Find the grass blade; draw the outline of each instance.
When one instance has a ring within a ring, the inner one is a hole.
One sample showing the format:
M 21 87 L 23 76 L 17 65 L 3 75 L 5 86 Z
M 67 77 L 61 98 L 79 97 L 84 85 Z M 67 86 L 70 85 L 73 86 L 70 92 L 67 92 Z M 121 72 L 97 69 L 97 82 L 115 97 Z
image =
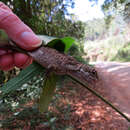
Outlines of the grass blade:
M 33 64 L 32 64 L 28 67 L 26 69 L 22 70 L 18 76 L 10 80 L 1 87 L 0 90 L 2 94 L 2 96 L 6 96 L 5 95 L 12 92 L 21 87 L 22 87 L 22 85 L 30 80 L 35 76 L 39 74 L 43 71 L 43 67 L 38 64 L 34 62 Z

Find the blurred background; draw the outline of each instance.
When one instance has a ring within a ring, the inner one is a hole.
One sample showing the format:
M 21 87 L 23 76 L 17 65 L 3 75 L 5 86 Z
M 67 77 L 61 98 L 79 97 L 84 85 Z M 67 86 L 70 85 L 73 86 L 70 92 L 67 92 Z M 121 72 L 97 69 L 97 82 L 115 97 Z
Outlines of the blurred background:
M 94 61 L 115 60 L 127 61 L 130 59 L 128 55 L 130 36 L 130 4 L 129 0 L 115 0 L 117 1 L 109 0 L 44 0 L 46 1 L 40 0 L 19 0 L 21 1 L 13 0 L 0 0 L 7 4 L 27 25 L 31 27 L 34 32 L 38 34 L 52 36 L 61 37 L 70 36 L 75 38 L 79 42 L 78 47 L 85 52 L 84 58 L 92 62 Z M 125 58 L 122 57 L 125 56 Z
M 130 0 L 0 0 L 11 8 L 15 14 L 19 16 L 21 20 L 22 20 L 37 34 L 57 37 L 62 38 L 60 37 L 70 36 L 76 39 L 76 44 L 70 49 L 69 54 L 73 56 L 81 62 L 86 63 L 92 63 L 106 61 L 130 62 Z M 0 119 L 1 117 L 0 126 L 3 128 L 13 129 L 15 128 L 32 129 L 40 128 L 44 129 L 61 130 L 65 129 L 68 130 L 72 130 L 75 128 L 80 128 L 81 124 L 76 124 L 76 120 L 78 123 L 78 114 L 72 118 L 71 112 L 73 105 L 69 100 L 72 100 L 71 94 L 76 98 L 77 91 L 80 92 L 75 87 L 75 83 L 71 81 L 68 82 L 67 78 L 62 78 L 58 84 L 56 95 L 53 100 L 48 112 L 41 116 L 38 112 L 34 105 L 36 100 L 39 95 L 40 90 L 40 86 L 42 85 L 43 76 L 42 74 L 30 81 L 26 84 L 24 84 L 22 88 L 14 93 L 9 95 L 3 99 L 0 100 Z M 0 86 L 1 86 L 12 78 L 16 76 L 22 70 L 16 69 L 6 72 L 0 71 Z M 95 98 L 94 97 L 92 102 L 90 104 L 92 108 L 94 102 Z M 90 118 L 88 112 L 85 118 Z M 65 89 L 68 85 L 69 87 L 69 91 Z M 84 128 L 86 129 L 86 127 L 81 127 L 81 130 Z M 20 121 L 20 125 L 16 124 Z M 86 123 L 87 126 L 92 125 Z M 88 94 L 89 97 L 93 97 L 92 96 Z M 91 102 L 86 100 L 87 103 Z M 66 95 L 69 98 L 65 98 Z

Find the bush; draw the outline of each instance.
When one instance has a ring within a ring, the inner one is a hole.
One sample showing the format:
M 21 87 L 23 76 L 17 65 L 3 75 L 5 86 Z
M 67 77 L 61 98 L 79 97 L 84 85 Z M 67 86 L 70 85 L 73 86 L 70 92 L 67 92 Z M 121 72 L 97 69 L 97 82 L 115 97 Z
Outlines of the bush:
M 126 62 L 130 61 L 130 42 L 126 44 L 124 46 L 118 50 L 117 55 L 113 58 L 112 59 L 113 61 L 117 61 Z

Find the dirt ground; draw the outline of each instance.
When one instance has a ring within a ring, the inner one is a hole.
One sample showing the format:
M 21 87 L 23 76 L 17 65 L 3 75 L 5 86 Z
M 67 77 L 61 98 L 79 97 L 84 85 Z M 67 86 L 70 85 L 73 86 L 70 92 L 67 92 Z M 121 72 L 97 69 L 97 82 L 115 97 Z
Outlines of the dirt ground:
M 105 88 L 104 88 L 108 94 L 107 93 L 108 97 L 107 98 L 119 108 L 123 112 L 130 118 L 130 63 L 125 63 L 109 62 L 103 62 L 105 63 L 100 63 L 96 64 L 96 69 L 97 67 L 98 72 L 103 84 L 104 87 L 105 85 Z
M 68 124 L 73 125 L 75 130 L 126 130 L 130 127 L 130 123 L 121 116 L 111 108 L 98 98 L 80 86 L 76 84 L 75 85 L 70 83 L 66 84 L 63 91 L 65 99 L 63 100 L 67 100 L 71 105 L 71 117 L 70 122 L 72 122 Z M 94 89 L 104 97 L 107 99 L 114 105 L 122 112 L 128 116 L 130 119 L 130 63 L 121 63 L 111 62 L 107 63 L 101 62 L 103 63 L 97 63 L 95 66 L 98 72 L 100 80 L 93 88 Z M 74 87 L 75 89 L 76 87 L 75 92 L 72 88 L 73 91 L 69 91 L 69 94 L 67 90 Z
M 53 127 L 44 125 L 44 120 L 42 124 L 39 124 L 33 129 L 38 130 L 129 130 L 130 128 L 130 123 L 120 115 L 102 101 L 87 90 L 78 84 L 73 81 L 68 81 L 63 83 L 62 87 L 57 91 L 57 94 L 59 94 L 61 98 L 56 102 L 54 102 L 55 106 L 51 105 L 48 110 L 51 111 L 56 119 L 55 124 L 54 122 Z M 98 63 L 95 65 L 98 72 L 100 79 L 99 81 L 95 86 L 90 86 L 104 97 L 110 101 L 117 107 L 125 114 L 130 117 L 130 63 L 120 63 L 112 62 L 108 63 L 104 62 L 106 63 Z M 30 125 L 29 126 L 30 119 L 29 119 L 27 124 L 27 120 L 22 122 L 24 127 L 23 130 L 30 130 L 32 129 Z M 46 121 L 46 118 L 44 114 L 39 117 Z

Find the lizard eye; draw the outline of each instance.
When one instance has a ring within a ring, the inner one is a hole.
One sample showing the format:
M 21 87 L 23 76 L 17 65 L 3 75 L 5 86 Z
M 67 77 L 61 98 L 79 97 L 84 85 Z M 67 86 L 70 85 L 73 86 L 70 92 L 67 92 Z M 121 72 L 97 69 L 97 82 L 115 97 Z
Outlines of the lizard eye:
M 95 75 L 97 75 L 97 72 L 94 70 L 92 70 L 92 74 Z
M 93 69 L 92 73 L 97 79 L 98 77 L 98 75 L 96 71 L 94 70 Z

